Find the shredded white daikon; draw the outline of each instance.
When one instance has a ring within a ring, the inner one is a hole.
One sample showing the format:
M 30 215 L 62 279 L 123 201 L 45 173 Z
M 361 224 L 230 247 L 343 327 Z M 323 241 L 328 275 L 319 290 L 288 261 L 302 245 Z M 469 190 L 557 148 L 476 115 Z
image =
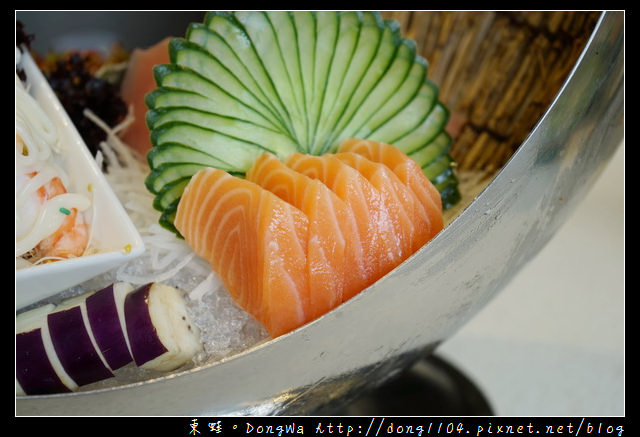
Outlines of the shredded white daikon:
M 205 294 L 218 290 L 223 285 L 215 273 L 211 272 L 208 276 L 193 289 L 189 295 L 192 300 L 196 300 L 200 301 Z
M 105 169 L 106 178 L 140 233 L 146 249 L 141 259 L 123 265 L 116 270 L 116 279 L 136 284 L 170 281 L 187 268 L 191 276 L 203 276 L 202 281 L 206 281 L 208 275 L 213 274 L 204 261 L 198 258 L 188 245 L 174 234 L 158 224 L 160 213 L 153 208 L 153 195 L 147 190 L 144 182 L 149 172 L 149 167 L 137 153 L 119 138 L 118 133 L 124 131 L 132 121 L 131 115 L 118 125 L 111 128 L 87 108 L 84 115 L 102 128 L 107 134 L 106 140 L 102 142 L 96 159 L 101 167 Z

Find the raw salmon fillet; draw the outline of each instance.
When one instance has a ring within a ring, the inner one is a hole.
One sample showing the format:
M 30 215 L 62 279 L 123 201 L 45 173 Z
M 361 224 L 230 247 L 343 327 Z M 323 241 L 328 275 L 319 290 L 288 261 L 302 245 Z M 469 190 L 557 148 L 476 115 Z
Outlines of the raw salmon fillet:
M 383 163 L 393 171 L 405 185 L 412 190 L 423 206 L 425 213 L 429 218 L 431 226 L 430 238 L 436 235 L 443 227 L 442 203 L 440 193 L 424 174 L 418 164 L 407 155 L 392 145 L 371 140 L 367 140 L 350 138 L 343 141 L 339 148 L 338 152 L 353 152 L 363 156 L 373 161 Z
M 316 156 L 296 153 L 290 156 L 286 162 L 289 167 L 314 179 L 321 181 L 350 207 L 356 219 L 358 237 L 363 244 L 364 266 L 364 273 L 367 278 L 366 286 L 370 285 L 402 262 L 403 256 L 400 243 L 395 232 L 395 225 L 385 205 L 381 194 L 360 172 L 331 154 Z
M 302 211 L 309 219 L 309 235 L 307 259 L 310 288 L 311 316 L 315 318 L 320 316 L 351 297 L 364 288 L 366 277 L 363 273 L 362 245 L 355 232 L 355 218 L 345 202 L 320 181 L 310 178 L 288 167 L 274 155 L 266 153 L 258 158 L 246 175 L 247 179 L 256 183 Z
M 147 107 L 145 103 L 145 95 L 157 87 L 153 73 L 153 66 L 170 63 L 169 46 L 172 37 L 166 37 L 148 48 L 135 48 L 130 57 L 128 67 L 124 74 L 120 89 L 121 97 L 132 109 L 134 120 L 122 137 L 124 142 L 143 156 L 152 148 L 149 129 L 146 123 Z
M 395 230 L 396 239 L 400 245 L 401 258 L 405 259 L 427 242 L 430 225 L 427 217 L 413 192 L 384 164 L 372 161 L 362 155 L 351 152 L 341 152 L 334 155 L 334 156 L 360 172 L 379 192 L 383 203 L 388 212 Z
M 176 213 L 175 226 L 195 253 L 208 261 L 236 302 L 259 321 L 273 337 L 279 336 L 308 322 L 309 294 L 307 263 L 308 219 L 301 211 L 254 183 L 231 175 L 218 169 L 206 168 L 195 174 L 184 191 Z

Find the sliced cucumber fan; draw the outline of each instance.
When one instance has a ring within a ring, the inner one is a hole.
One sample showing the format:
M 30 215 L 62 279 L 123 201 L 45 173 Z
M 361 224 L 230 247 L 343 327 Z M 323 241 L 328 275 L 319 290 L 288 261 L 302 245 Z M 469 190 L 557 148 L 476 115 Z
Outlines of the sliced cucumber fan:
M 184 38 L 176 38 L 170 42 L 170 64 L 155 66 L 154 71 L 157 88 L 147 95 L 147 119 L 153 146 L 147 157 L 151 170 L 146 182 L 149 190 L 155 195 L 154 206 L 162 212 L 161 224 L 173 231 L 173 216 L 181 195 L 191 176 L 204 166 L 212 166 L 242 177 L 260 153 L 268 151 L 282 158 L 294 152 L 318 155 L 333 152 L 345 138 L 371 139 L 394 145 L 416 160 L 441 193 L 444 209 L 459 201 L 458 183 L 449 151 L 452 141 L 445 128 L 450 113 L 438 99 L 438 88 L 426 77 L 427 61 L 417 54 L 414 41 L 402 37 L 397 22 L 383 19 L 378 12 L 295 11 L 208 12 L 203 22 L 190 25 Z

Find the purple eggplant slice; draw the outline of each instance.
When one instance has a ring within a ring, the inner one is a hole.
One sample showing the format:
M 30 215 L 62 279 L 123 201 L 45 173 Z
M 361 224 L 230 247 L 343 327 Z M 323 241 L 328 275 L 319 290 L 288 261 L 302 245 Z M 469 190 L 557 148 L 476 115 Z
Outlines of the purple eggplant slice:
M 132 354 L 136 365 L 149 369 L 164 371 L 173 370 L 183 365 L 193 357 L 202 347 L 199 336 L 199 330 L 193 323 L 188 313 L 186 304 L 180 291 L 170 286 L 157 283 L 143 285 L 126 296 L 124 309 L 126 329 Z
M 80 305 L 68 309 L 51 313 L 47 317 L 47 321 L 52 343 L 56 353 L 64 369 L 75 382 L 81 386 L 112 377 L 113 373 L 107 368 L 93 344 L 83 317 Z
M 126 287 L 128 292 L 133 289 L 129 284 L 121 283 L 116 283 L 98 291 L 87 298 L 85 303 L 87 315 L 91 331 L 101 353 L 109 367 L 114 371 L 130 363 L 132 358 L 122 326 L 122 322 L 121 315 L 118 309 L 117 297 L 121 297 L 122 293 L 116 293 L 114 289 L 120 287 Z
M 29 395 L 63 393 L 73 391 L 64 384 L 56 372 L 48 357 L 42 336 L 42 330 L 38 328 L 33 330 L 16 334 L 16 381 L 23 393 Z

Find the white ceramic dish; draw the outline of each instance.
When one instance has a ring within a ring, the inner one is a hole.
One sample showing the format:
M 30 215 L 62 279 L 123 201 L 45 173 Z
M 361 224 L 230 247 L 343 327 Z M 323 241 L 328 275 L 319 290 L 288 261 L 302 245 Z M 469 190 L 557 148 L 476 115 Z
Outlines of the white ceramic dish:
M 144 252 L 144 245 L 140 235 L 87 148 L 82 138 L 33 59 L 25 52 L 20 62 L 26 74 L 30 92 L 45 112 L 59 128 L 59 133 L 66 149 L 62 159 L 75 187 L 86 190 L 90 187 L 94 205 L 87 214 L 92 227 L 91 246 L 97 249 L 96 253 L 73 259 L 54 262 L 16 270 L 16 285 L 15 289 L 16 309 L 20 309 L 110 270 Z

